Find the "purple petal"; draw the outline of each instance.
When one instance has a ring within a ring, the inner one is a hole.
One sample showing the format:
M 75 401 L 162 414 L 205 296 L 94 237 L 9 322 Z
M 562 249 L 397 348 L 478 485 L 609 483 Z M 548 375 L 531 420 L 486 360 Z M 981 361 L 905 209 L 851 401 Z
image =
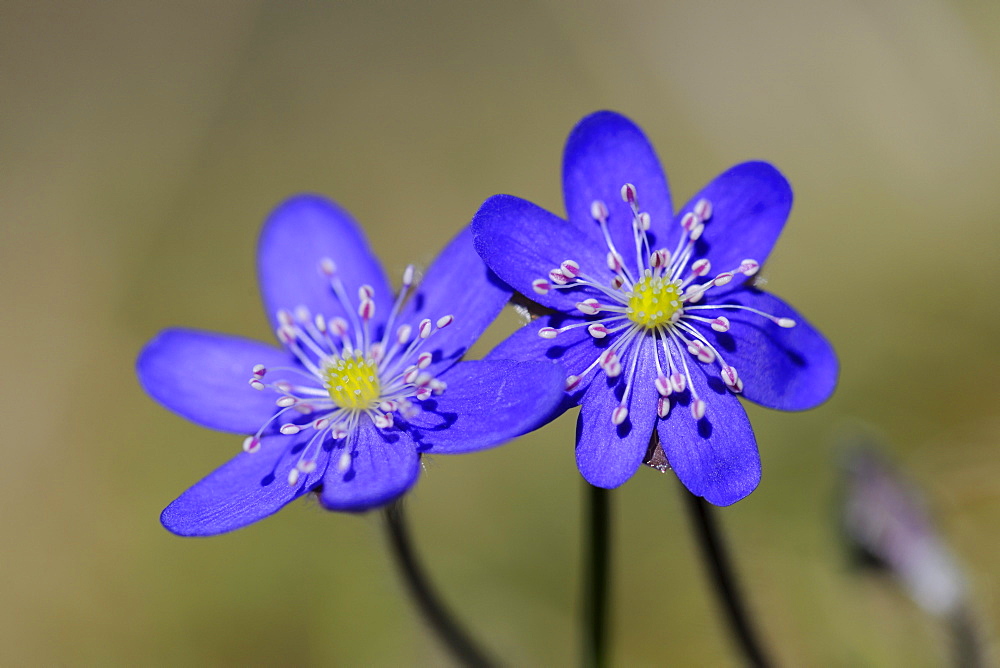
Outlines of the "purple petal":
M 656 418 L 657 395 L 653 381 L 656 375 L 650 342 L 646 340 L 633 345 L 632 355 L 639 354 L 639 359 L 628 404 L 628 416 L 621 425 L 612 424 L 612 413 L 621 402 L 632 361 L 631 355 L 622 355 L 623 373 L 612 380 L 599 372 L 584 396 L 577 426 L 576 459 L 580 472 L 590 484 L 605 488 L 618 487 L 632 476 L 645 459 Z
M 149 395 L 167 408 L 199 424 L 213 429 L 244 434 L 254 434 L 275 412 L 276 395 L 272 392 L 255 390 L 248 384 L 255 364 L 262 364 L 266 367 L 286 366 L 291 363 L 290 356 L 283 350 L 258 342 L 227 335 L 184 329 L 170 329 L 162 332 L 145 346 L 137 359 L 136 368 L 140 383 Z
M 422 403 L 423 411 L 409 420 L 414 438 L 421 452 L 454 454 L 474 451 L 495 446 L 541 426 L 562 402 L 565 373 L 560 365 L 549 362 L 472 361 L 458 363 L 440 378 L 448 385 L 443 394 Z
M 272 212 L 262 230 L 258 247 L 258 275 L 265 308 L 273 326 L 277 326 L 275 315 L 280 308 L 292 311 L 302 304 L 313 314 L 322 314 L 328 318 L 339 316 L 353 322 L 359 304 L 358 289 L 365 284 L 374 288 L 375 315 L 372 322 L 376 325 L 385 321 L 393 301 L 393 294 L 380 265 L 370 250 L 362 232 L 350 214 L 333 202 L 315 195 L 300 195 L 287 200 Z M 343 283 L 348 301 L 347 308 L 334 294 L 328 277 L 321 272 L 320 264 L 326 257 L 336 264 L 337 275 Z
M 272 514 L 293 500 L 311 491 L 320 481 L 330 452 L 320 450 L 315 472 L 309 474 L 301 473 L 295 485 L 289 484 L 289 473 L 299 462 L 303 446 L 308 442 L 302 437 L 273 436 L 262 438 L 260 449 L 253 453 L 242 453 L 207 476 L 184 493 L 161 513 L 161 524 L 173 533 L 184 536 L 205 536 L 218 534 L 240 528 Z
M 722 506 L 730 505 L 750 494 L 759 483 L 761 471 L 760 460 L 751 425 L 738 399 L 729 392 L 718 378 L 709 378 L 693 368 L 691 378 L 698 396 L 708 404 L 705 414 L 700 420 L 695 420 L 690 410 L 691 392 L 671 395 L 672 406 L 669 415 L 658 423 L 658 432 L 662 448 L 672 469 L 691 493 L 703 497 L 712 504 Z
M 793 194 L 788 181 L 775 167 L 765 162 L 748 162 L 734 166 L 714 179 L 685 206 L 678 215 L 678 221 L 703 198 L 712 202 L 712 214 L 696 247 L 695 257 L 705 257 L 711 262 L 712 274 L 736 269 L 744 259 L 753 259 L 763 265 L 779 236 L 791 209 Z
M 511 289 L 488 269 L 474 248 L 471 228 L 467 227 L 449 243 L 430 267 L 417 290 L 404 307 L 398 322 L 411 324 L 414 328 L 421 319 L 427 318 L 436 323 L 442 316 L 453 315 L 455 320 L 443 329 L 434 332 L 421 349 L 434 354 L 434 362 L 426 369 L 433 374 L 439 374 L 459 359 L 497 316 L 510 298 Z
M 560 314 L 539 317 L 518 330 L 487 354 L 486 360 L 505 360 L 530 361 L 539 360 L 560 362 L 567 375 L 580 375 L 600 354 L 608 342 L 599 345 L 587 332 L 586 327 L 578 327 L 561 333 L 554 339 L 541 338 L 538 333 L 542 328 L 549 327 L 558 328 L 569 324 L 585 322 L 581 319 L 569 318 Z M 595 375 L 592 373 L 585 376 L 575 395 L 576 399 L 563 409 L 576 405 Z
M 784 328 L 761 316 L 737 309 L 699 310 L 698 315 L 709 317 L 726 316 L 732 325 L 728 332 L 720 333 L 698 323 L 699 329 L 716 348 L 728 364 L 734 367 L 744 382 L 743 397 L 770 408 L 785 410 L 802 410 L 815 407 L 830 397 L 837 382 L 839 364 L 832 346 L 810 323 L 778 297 L 748 287 L 725 296 L 724 303 L 744 305 L 776 316 L 795 320 L 797 324 L 791 328 Z
M 334 450 L 324 478 L 320 498 L 322 504 L 329 510 L 359 512 L 383 505 L 405 493 L 415 482 L 419 473 L 419 458 L 416 445 L 407 433 L 398 429 L 381 430 L 376 428 L 367 417 L 363 417 L 354 434 L 348 437 L 346 452 L 342 441 Z
M 486 201 L 475 215 L 472 225 L 476 249 L 488 266 L 503 280 L 516 290 L 542 305 L 567 312 L 575 310 L 575 304 L 588 296 L 602 296 L 589 289 L 552 290 L 546 295 L 538 294 L 531 285 L 535 279 L 548 279 L 549 272 L 559 267 L 564 260 L 573 260 L 579 264 L 584 273 L 607 275 L 606 250 L 595 229 L 591 234 L 584 234 L 565 221 L 529 202 L 509 195 L 496 195 Z
M 609 211 L 609 226 L 614 243 L 631 267 L 634 263 L 634 245 L 632 229 L 633 213 L 631 207 L 622 199 L 621 188 L 629 182 L 637 188 L 639 210 L 650 213 L 654 248 L 666 245 L 666 232 L 673 219 L 673 210 L 667 180 L 653 148 L 639 127 L 626 117 L 610 111 L 601 111 L 584 118 L 571 133 L 564 152 L 563 185 L 568 219 L 584 231 L 598 227 L 591 213 L 591 205 L 596 199 L 604 202 Z

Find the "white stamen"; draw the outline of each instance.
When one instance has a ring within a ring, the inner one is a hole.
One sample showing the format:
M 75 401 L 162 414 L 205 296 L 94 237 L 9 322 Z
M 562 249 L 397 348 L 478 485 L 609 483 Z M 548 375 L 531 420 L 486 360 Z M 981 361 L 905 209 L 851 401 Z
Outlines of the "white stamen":
M 684 391 L 686 387 L 686 380 L 684 375 L 678 372 L 671 375 L 670 380 L 672 388 L 674 392 L 680 393 Z
M 662 375 L 660 375 L 655 379 L 654 384 L 657 391 L 662 397 L 668 397 L 672 391 L 671 384 L 668 378 Z
M 649 213 L 645 212 L 639 212 L 636 217 L 636 224 L 639 230 L 644 231 L 648 231 L 651 227 L 651 217 Z
M 558 334 L 558 330 L 554 328 L 550 327 L 543 327 L 538 332 L 540 337 L 548 339 L 554 339 Z
M 720 332 L 725 332 L 729 330 L 731 325 L 729 319 L 723 316 L 721 316 L 716 318 L 711 321 L 711 326 L 713 330 Z
M 695 225 L 689 234 L 690 240 L 693 242 L 698 240 L 701 236 L 704 231 L 705 225 L 700 222 Z
M 358 310 L 358 314 L 362 319 L 364 321 L 369 321 L 374 316 L 375 310 L 375 303 L 370 299 L 363 299 L 360 303 Z
M 740 265 L 739 271 L 747 276 L 753 276 L 759 271 L 760 265 L 755 259 L 744 259 Z
M 775 321 L 780 327 L 787 328 L 791 328 L 796 326 L 796 321 L 790 318 L 779 318 Z
M 710 261 L 706 259 L 700 259 L 693 263 L 691 267 L 692 274 L 695 276 L 705 276 L 710 270 Z
M 447 315 L 438 319 L 436 323 L 438 329 L 442 329 L 448 326 L 454 321 L 454 317 L 451 315 Z
M 266 368 L 262 364 L 258 364 L 253 367 L 252 372 L 255 377 L 260 378 L 264 376 L 266 372 Z
M 422 352 L 417 359 L 417 367 L 420 369 L 424 369 L 428 367 L 432 361 L 433 357 L 432 353 L 426 352 Z
M 699 218 L 703 222 L 707 221 L 711 218 L 713 209 L 711 202 L 708 200 L 703 198 L 698 200 L 698 201 L 693 208 L 693 211 Z
M 287 478 L 287 481 L 290 486 L 295 486 L 299 480 L 300 474 L 299 470 L 296 468 L 294 468 L 289 471 Z
M 706 409 L 706 402 L 701 399 L 694 399 L 690 405 L 690 409 L 692 416 L 695 420 L 700 420 L 705 415 Z
M 381 429 L 387 429 L 393 426 L 393 418 L 391 413 L 387 413 L 385 414 L 376 414 L 373 419 L 375 426 Z
M 721 368 L 721 376 L 725 384 L 731 389 L 738 387 L 740 380 L 737 370 L 733 367 L 728 365 Z
M 666 418 L 669 414 L 671 405 L 670 400 L 664 397 L 658 398 L 657 409 L 657 413 L 658 417 L 662 418 Z
M 621 374 L 622 367 L 618 357 L 614 350 L 608 349 L 601 353 L 599 357 L 599 364 L 607 376 L 613 378 Z
M 312 460 L 302 460 L 297 464 L 296 469 L 306 474 L 310 474 L 316 470 L 317 466 L 316 462 Z
M 560 268 L 550 270 L 548 276 L 550 281 L 558 285 L 564 285 L 569 284 L 570 278 L 564 274 Z
M 598 222 L 603 222 L 607 220 L 608 214 L 607 206 L 600 200 L 594 200 L 591 205 L 591 215 L 594 220 Z
M 410 339 L 412 332 L 412 328 L 409 324 L 404 324 L 397 329 L 397 333 L 396 337 L 397 341 L 400 345 L 406 344 Z
M 329 320 L 329 329 L 335 336 L 342 337 L 347 333 L 349 327 L 347 321 L 340 317 L 336 317 Z
M 337 466 L 338 472 L 342 473 L 347 471 L 350 467 L 352 458 L 350 452 L 345 449 L 339 457 Z
M 609 331 L 603 324 L 597 323 L 593 323 L 588 326 L 588 333 L 594 338 L 598 339 L 602 339 L 606 337 Z
M 542 279 L 535 279 L 532 283 L 532 287 L 534 292 L 538 294 L 543 295 L 547 294 L 551 289 L 551 285 L 548 280 Z
M 299 426 L 294 424 L 289 423 L 281 426 L 279 431 L 283 434 L 288 435 L 298 434 L 301 430 Z
M 246 438 L 243 442 L 242 447 L 243 451 L 248 453 L 252 453 L 258 451 L 260 447 L 261 443 L 259 438 L 252 436 Z
M 296 397 L 284 396 L 276 400 L 276 405 L 283 408 L 292 406 L 297 402 Z
M 582 380 L 580 376 L 571 375 L 567 376 L 564 387 L 566 392 L 570 392 L 577 388 Z
M 697 215 L 692 212 L 687 212 L 682 218 L 680 222 L 682 228 L 689 232 L 694 229 L 695 226 L 701 222 Z
M 621 187 L 621 195 L 624 202 L 631 204 L 635 204 L 637 200 L 637 193 L 636 188 L 632 183 L 627 183 Z
M 336 272 L 336 265 L 331 258 L 326 257 L 321 259 L 319 267 L 322 273 L 328 277 L 334 276 Z
M 599 312 L 601 305 L 596 299 L 590 298 L 576 304 L 578 310 L 586 315 L 594 315 Z
M 249 379 L 249 385 L 254 389 L 259 391 L 265 389 L 265 385 L 256 378 Z
M 404 270 L 402 278 L 402 284 L 404 288 L 408 288 L 412 285 L 414 281 L 415 272 L 415 268 L 412 264 L 407 266 Z
M 566 276 L 572 278 L 578 277 L 581 273 L 581 271 L 578 263 L 572 260 L 566 260 L 560 264 L 560 271 Z
M 623 265 L 623 261 L 620 255 L 612 250 L 607 253 L 607 267 L 614 272 L 621 272 Z
M 418 334 L 421 339 L 426 339 L 432 332 L 432 322 L 428 319 L 424 319 L 419 323 L 418 330 Z
M 628 415 L 628 411 L 627 407 L 623 405 L 620 405 L 613 410 L 611 420 L 614 425 L 619 425 L 624 422 Z
M 374 294 L 374 288 L 370 285 L 365 284 L 359 287 L 358 292 L 359 300 L 363 302 L 363 301 L 372 299 Z
M 718 275 L 713 279 L 712 283 L 716 286 L 722 286 L 727 284 L 732 281 L 734 275 L 730 272 L 723 272 Z

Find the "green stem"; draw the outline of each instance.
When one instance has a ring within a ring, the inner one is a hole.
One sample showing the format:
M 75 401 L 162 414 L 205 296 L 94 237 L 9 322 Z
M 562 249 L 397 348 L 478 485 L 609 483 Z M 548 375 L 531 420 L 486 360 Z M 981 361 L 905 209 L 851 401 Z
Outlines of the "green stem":
M 473 668 L 488 668 L 496 665 L 489 655 L 478 646 L 448 610 L 432 587 L 426 574 L 416 555 L 401 502 L 397 499 L 383 510 L 392 552 L 397 566 L 406 583 L 417 606 L 424 618 L 459 664 Z
M 588 517 L 585 540 L 585 550 L 587 557 L 584 573 L 583 648 L 583 664 L 589 668 L 603 668 L 607 662 L 608 610 L 610 559 L 610 490 L 585 484 L 586 502 Z
M 767 658 L 760 641 L 755 631 L 737 582 L 729 555 L 721 536 L 712 507 L 702 498 L 685 491 L 683 493 L 688 503 L 688 508 L 704 559 L 710 571 L 709 575 L 719 601 L 722 605 L 729 627 L 749 665 L 761 668 L 773 665 Z

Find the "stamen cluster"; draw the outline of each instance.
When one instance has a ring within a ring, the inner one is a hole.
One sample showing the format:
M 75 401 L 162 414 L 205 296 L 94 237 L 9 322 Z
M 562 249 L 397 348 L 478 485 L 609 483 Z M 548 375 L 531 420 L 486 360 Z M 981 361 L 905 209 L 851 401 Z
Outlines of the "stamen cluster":
M 695 419 L 702 419 L 707 409 L 706 401 L 699 396 L 692 380 L 688 357 L 701 364 L 718 367 L 718 375 L 732 393 L 741 393 L 744 384 L 737 371 L 693 323 L 705 323 L 718 333 L 730 330 L 730 320 L 717 311 L 728 309 L 748 311 L 789 329 L 796 322 L 741 305 L 701 303 L 713 288 L 727 285 L 738 275 L 753 277 L 761 267 L 754 258 L 707 278 L 713 271 L 709 259 L 697 258 L 696 246 L 712 216 L 712 202 L 702 198 L 678 221 L 682 231 L 676 247 L 652 249 L 648 232 L 651 226 L 650 214 L 640 210 L 635 186 L 627 182 L 621 189 L 621 195 L 632 211 L 631 225 L 635 263 L 630 268 L 609 234 L 609 209 L 602 200 L 592 201 L 590 214 L 599 227 L 607 247 L 606 266 L 611 275 L 608 281 L 602 267 L 582 267 L 574 259 L 567 259 L 531 284 L 535 292 L 544 296 L 552 290 L 581 290 L 591 295 L 576 304 L 576 310 L 586 318 L 560 328 L 544 327 L 538 332 L 541 337 L 551 339 L 571 329 L 585 327 L 592 338 L 613 340 L 588 367 L 567 377 L 566 391 L 574 391 L 586 375 L 599 368 L 608 378 L 618 377 L 628 366 L 624 394 L 609 418 L 618 426 L 628 417 L 628 404 L 639 358 L 637 346 L 651 346 L 657 374 L 653 382 L 659 395 L 657 414 L 666 418 L 671 408 L 671 395 L 691 391 L 690 411 Z
M 288 483 L 295 486 L 301 474 L 315 471 L 319 454 L 328 440 L 338 441 L 348 439 L 357 429 L 362 419 L 368 417 L 379 429 L 391 429 L 395 423 L 394 415 L 412 418 L 420 409 L 411 399 L 421 401 L 445 391 L 447 385 L 427 371 L 433 357 L 431 353 L 420 349 L 431 335 L 454 322 L 453 316 L 447 314 L 434 322 L 424 318 L 415 329 L 409 324 L 395 325 L 395 321 L 414 282 L 414 267 L 408 267 L 403 276 L 403 284 L 380 338 L 370 330 L 375 312 L 374 289 L 366 284 L 359 288 L 356 308 L 351 301 L 331 259 L 322 259 L 319 269 L 348 317 L 326 318 L 301 306 L 292 313 L 281 309 L 277 314 L 277 337 L 302 366 L 266 369 L 262 364 L 254 366 L 249 384 L 257 390 L 271 389 L 279 395 L 275 403 L 279 410 L 244 442 L 244 450 L 251 453 L 260 449 L 262 435 L 277 422 L 280 433 L 289 435 L 310 429 L 316 431 L 301 452 L 298 464 L 289 472 Z M 337 466 L 342 472 L 350 466 L 350 448 L 344 448 Z M 275 374 L 283 374 L 279 380 L 269 381 Z

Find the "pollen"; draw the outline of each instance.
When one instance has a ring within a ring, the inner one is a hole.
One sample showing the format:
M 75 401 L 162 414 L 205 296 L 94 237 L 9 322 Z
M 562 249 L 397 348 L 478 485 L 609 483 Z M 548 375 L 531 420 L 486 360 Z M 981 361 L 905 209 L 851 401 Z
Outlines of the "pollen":
M 347 410 L 361 411 L 374 408 L 378 405 L 381 395 L 381 387 L 376 362 L 361 355 L 333 358 L 327 362 L 323 370 L 323 380 L 332 401 L 338 406 Z
M 678 283 L 661 277 L 647 275 L 637 281 L 627 296 L 628 300 L 626 314 L 630 320 L 638 325 L 647 329 L 653 329 L 669 323 L 677 312 L 681 310 L 682 304 L 680 296 L 681 289 Z

